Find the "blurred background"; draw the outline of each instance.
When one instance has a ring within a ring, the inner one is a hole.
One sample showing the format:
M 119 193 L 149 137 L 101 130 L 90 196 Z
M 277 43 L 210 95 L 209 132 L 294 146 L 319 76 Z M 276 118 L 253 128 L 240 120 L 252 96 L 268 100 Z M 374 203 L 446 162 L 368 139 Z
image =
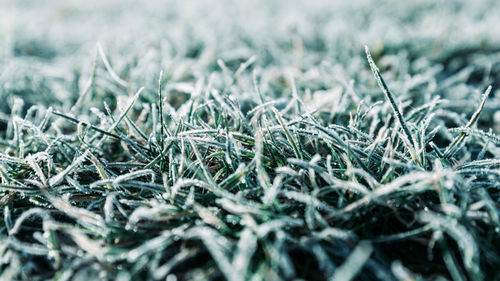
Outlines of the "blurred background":
M 426 91 L 455 99 L 452 105 L 469 114 L 479 99 L 479 94 L 471 96 L 491 84 L 498 85 L 500 71 L 500 2 L 488 0 L 466 1 L 429 0 L 407 1 L 386 0 L 382 1 L 353 0 L 347 1 L 223 1 L 134 1 L 130 0 L 88 1 L 53 0 L 49 1 L 25 0 L 0 0 L 0 110 L 4 116 L 10 112 L 14 96 L 22 97 L 26 107 L 33 104 L 56 105 L 68 109 L 77 99 L 90 76 L 95 62 L 97 66 L 92 97 L 114 100 L 112 96 L 128 93 L 144 85 L 147 93 L 154 93 L 160 69 L 164 70 L 173 90 L 188 93 L 200 79 L 207 80 L 210 73 L 222 71 L 217 59 L 222 60 L 229 70 L 235 70 L 252 56 L 256 58 L 254 66 L 262 78 L 262 88 L 267 97 L 275 98 L 288 95 L 291 91 L 284 73 L 295 73 L 300 89 L 309 89 L 313 93 L 338 86 L 353 79 L 361 96 L 372 91 L 356 84 L 373 86 L 374 82 L 368 69 L 363 50 L 365 44 L 369 46 L 376 61 L 394 90 L 404 98 L 411 98 L 417 103 L 429 102 L 425 97 L 415 96 L 411 89 L 425 85 Z M 101 43 L 108 60 L 119 77 L 129 83 L 130 91 L 124 91 L 108 76 L 96 49 L 96 42 Z M 493 121 L 497 102 L 488 102 L 485 116 Z M 365 96 L 367 103 L 377 99 L 378 92 Z M 241 88 L 252 92 L 251 78 L 247 86 L 243 80 Z M 182 103 L 186 98 L 182 98 L 174 102 Z M 246 93 L 233 93 L 242 96 Z

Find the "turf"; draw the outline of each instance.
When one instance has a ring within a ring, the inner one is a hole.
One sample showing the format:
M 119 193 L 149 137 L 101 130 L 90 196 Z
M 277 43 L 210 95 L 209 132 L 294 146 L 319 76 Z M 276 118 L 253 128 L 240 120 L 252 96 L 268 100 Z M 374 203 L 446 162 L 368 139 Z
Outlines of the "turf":
M 85 1 L 3 1 L 0 5 L 0 213 L 0 280 L 463 280 L 500 280 L 500 124 L 498 86 L 500 79 L 500 3 L 496 1 L 359 1 L 197 1 Z

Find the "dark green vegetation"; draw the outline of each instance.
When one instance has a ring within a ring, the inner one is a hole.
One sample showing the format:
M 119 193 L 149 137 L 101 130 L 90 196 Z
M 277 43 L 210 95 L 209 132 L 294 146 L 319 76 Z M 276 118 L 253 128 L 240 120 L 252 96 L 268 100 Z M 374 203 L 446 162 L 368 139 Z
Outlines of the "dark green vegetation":
M 500 276 L 500 136 L 500 98 L 497 91 L 500 78 L 499 4 L 495 1 L 391 1 L 335 3 L 283 1 L 156 3 L 90 1 L 86 3 L 19 1 L 2 6 L 0 70 L 0 258 L 0 280 L 252 280 L 498 280 Z

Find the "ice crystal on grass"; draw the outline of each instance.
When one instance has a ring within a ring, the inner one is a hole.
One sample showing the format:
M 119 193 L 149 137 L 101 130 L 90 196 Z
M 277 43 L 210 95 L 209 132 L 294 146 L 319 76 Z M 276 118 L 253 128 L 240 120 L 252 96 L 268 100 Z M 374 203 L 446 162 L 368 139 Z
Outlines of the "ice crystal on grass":
M 500 2 L 496 1 L 371 1 L 206 1 L 53 1 L 49 3 L 19 0 L 0 4 L 0 102 L 0 280 L 491 280 L 498 279 L 500 224 L 499 202 L 500 172 L 499 127 L 500 35 L 497 22 L 500 17 Z

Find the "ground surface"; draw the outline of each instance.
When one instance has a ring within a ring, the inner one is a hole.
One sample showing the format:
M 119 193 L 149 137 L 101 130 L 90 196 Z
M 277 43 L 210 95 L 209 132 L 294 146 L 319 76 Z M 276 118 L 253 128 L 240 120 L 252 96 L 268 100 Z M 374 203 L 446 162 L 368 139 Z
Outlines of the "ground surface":
M 500 276 L 500 121 L 498 88 L 500 77 L 500 2 L 496 1 L 147 1 L 2 1 L 0 10 L 0 280 L 498 280 Z

